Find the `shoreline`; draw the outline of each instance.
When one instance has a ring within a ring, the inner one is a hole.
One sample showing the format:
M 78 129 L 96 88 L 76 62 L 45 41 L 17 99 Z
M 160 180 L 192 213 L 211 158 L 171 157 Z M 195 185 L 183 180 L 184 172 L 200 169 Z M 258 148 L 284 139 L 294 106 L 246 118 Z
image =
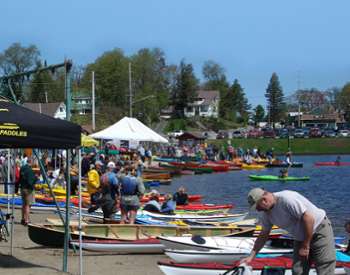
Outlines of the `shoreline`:
M 63 249 L 51 248 L 40 246 L 32 242 L 28 236 L 26 227 L 19 224 L 20 218 L 20 210 L 15 210 L 15 227 L 13 239 L 13 256 L 9 256 L 10 250 L 10 239 L 8 242 L 0 241 L 0 274 L 33 275 L 43 274 L 47 275 L 70 274 L 74 275 L 79 274 L 79 253 L 74 253 L 72 249 L 69 250 L 68 263 L 68 272 L 62 272 L 63 260 Z M 157 265 L 157 261 L 167 259 L 164 254 L 127 254 L 107 253 L 91 252 L 83 251 L 83 273 L 87 275 L 104 274 L 111 274 L 111 270 L 115 270 L 115 273 L 120 274 L 132 275 L 136 274 L 155 275 L 163 275 Z M 44 223 L 46 218 L 51 217 L 58 217 L 53 213 L 31 213 L 31 221 L 34 223 Z

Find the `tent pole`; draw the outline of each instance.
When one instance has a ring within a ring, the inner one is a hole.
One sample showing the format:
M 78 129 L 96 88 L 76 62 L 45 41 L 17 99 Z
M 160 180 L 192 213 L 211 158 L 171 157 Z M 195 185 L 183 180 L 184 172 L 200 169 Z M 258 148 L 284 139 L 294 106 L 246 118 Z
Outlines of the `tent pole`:
M 16 154 L 14 150 L 13 151 L 13 188 L 11 188 L 12 194 L 12 200 L 11 217 L 11 228 L 10 245 L 10 254 L 12 257 L 13 253 L 13 245 L 14 227 L 14 199 L 15 191 L 16 173 Z
M 7 152 L 7 184 L 4 186 L 6 186 L 7 200 L 7 213 L 11 212 L 10 211 L 10 193 L 9 191 L 11 179 L 11 149 L 8 149 Z
M 68 271 L 68 255 L 69 243 L 70 231 L 69 233 L 70 217 L 69 209 L 70 203 L 70 184 L 71 186 L 70 179 L 70 166 L 71 150 L 67 148 L 66 153 L 66 203 L 65 224 L 65 229 L 64 248 L 63 269 L 64 273 Z
M 79 181 L 78 191 L 79 197 L 79 274 L 82 275 L 83 275 L 83 262 L 82 243 L 82 195 L 81 176 L 81 148 L 79 148 L 78 153 L 78 169 L 79 173 L 78 177 Z
M 45 182 L 47 183 L 51 197 L 53 198 L 53 201 L 55 205 L 60 218 L 62 222 L 63 223 L 64 223 L 64 219 L 62 214 L 60 210 L 60 207 L 58 206 L 56 198 L 49 180 L 44 166 L 42 162 L 39 158 L 38 155 L 37 150 L 33 150 L 34 155 L 35 155 L 38 160 L 39 168 L 40 166 L 40 171 L 43 177 Z

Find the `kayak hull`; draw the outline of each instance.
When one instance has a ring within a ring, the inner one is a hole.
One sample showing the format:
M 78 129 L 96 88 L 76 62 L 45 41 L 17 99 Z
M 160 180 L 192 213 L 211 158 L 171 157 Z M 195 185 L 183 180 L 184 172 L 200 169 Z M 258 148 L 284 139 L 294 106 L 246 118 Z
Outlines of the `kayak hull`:
M 226 271 L 233 270 L 227 274 L 234 274 L 233 272 L 238 269 L 239 265 L 240 265 L 239 261 L 234 261 L 230 264 L 210 263 L 201 263 L 197 264 L 191 263 L 178 263 L 167 261 L 158 261 L 158 266 L 164 274 L 169 275 L 213 275 L 226 274 Z M 270 274 L 263 271 L 267 269 L 274 275 L 273 271 L 279 272 L 284 271 L 283 275 L 292 275 L 292 259 L 285 257 L 277 257 L 275 258 L 265 258 L 255 259 L 250 263 L 251 268 L 249 274 L 259 275 L 264 274 Z M 346 270 L 350 266 L 346 263 L 338 263 L 334 274 L 347 274 Z M 247 267 L 243 266 L 239 268 L 240 272 L 236 274 L 243 274 L 244 270 L 247 270 Z M 314 275 L 318 274 L 314 268 L 310 269 L 309 275 Z M 281 273 L 275 273 L 278 274 L 283 274 Z
M 165 249 L 165 254 L 173 260 L 178 263 L 202 263 L 213 262 L 226 264 L 230 264 L 234 261 L 238 261 L 245 257 L 249 256 L 251 250 L 243 249 L 235 247 L 229 250 L 211 250 L 207 251 L 187 250 L 177 250 Z M 286 254 L 292 254 L 292 248 L 287 252 L 284 250 L 279 253 L 279 249 L 276 249 L 270 253 L 259 253 L 257 257 L 264 257 L 264 255 L 268 255 L 270 257 L 276 256 L 280 256 Z
M 144 240 L 126 241 L 95 240 L 84 240 L 82 243 L 82 249 L 91 251 L 100 252 L 105 252 L 126 253 L 138 253 L 143 254 L 147 253 L 162 254 L 164 250 L 164 246 L 158 240 L 154 238 Z M 74 246 L 79 247 L 79 240 L 74 240 L 70 242 Z

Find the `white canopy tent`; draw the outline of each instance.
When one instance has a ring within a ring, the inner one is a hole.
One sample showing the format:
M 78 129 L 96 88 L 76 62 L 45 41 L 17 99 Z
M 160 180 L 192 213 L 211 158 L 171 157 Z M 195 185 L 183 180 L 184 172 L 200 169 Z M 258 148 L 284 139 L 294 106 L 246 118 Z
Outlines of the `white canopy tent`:
M 150 142 L 161 143 L 168 143 L 168 140 L 161 136 L 145 125 L 135 118 L 124 117 L 123 119 L 99 132 L 89 135 L 93 138 L 98 139 L 124 140 L 129 140 Z

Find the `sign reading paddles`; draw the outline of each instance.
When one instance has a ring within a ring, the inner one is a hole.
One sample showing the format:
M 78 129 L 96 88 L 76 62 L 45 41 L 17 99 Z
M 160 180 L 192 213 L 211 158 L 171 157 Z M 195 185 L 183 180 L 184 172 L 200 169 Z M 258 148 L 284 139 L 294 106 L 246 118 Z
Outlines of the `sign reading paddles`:
M 60 148 L 65 149 L 78 147 L 81 143 L 81 127 L 73 123 L 64 120 L 56 119 L 46 115 L 38 113 L 21 106 L 15 104 L 7 100 L 0 99 L 0 148 Z

